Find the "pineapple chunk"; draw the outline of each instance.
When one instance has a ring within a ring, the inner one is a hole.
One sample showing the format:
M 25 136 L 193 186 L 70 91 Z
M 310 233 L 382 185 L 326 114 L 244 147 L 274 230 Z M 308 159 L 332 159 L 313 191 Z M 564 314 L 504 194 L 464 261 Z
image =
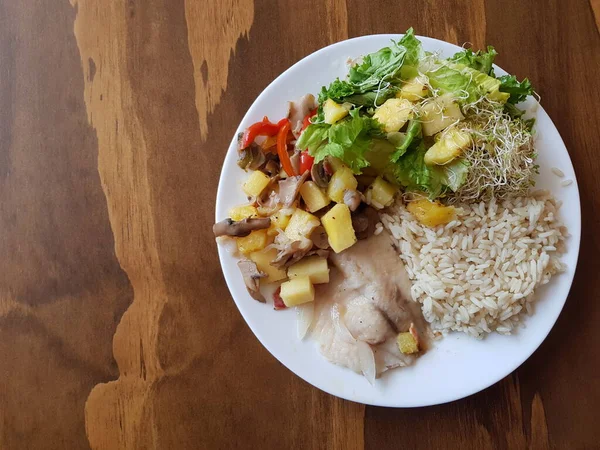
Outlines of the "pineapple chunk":
M 229 210 L 229 217 L 235 221 L 239 221 L 248 218 L 253 218 L 258 217 L 258 213 L 257 208 L 252 205 L 241 205 L 234 207 Z
M 259 251 L 253 252 L 248 256 L 252 261 L 256 263 L 258 270 L 268 275 L 261 282 L 271 283 L 279 281 L 287 277 L 285 270 L 277 268 L 271 265 L 271 263 L 276 257 L 278 253 L 276 249 L 271 249 L 267 251 Z
M 309 212 L 315 212 L 321 209 L 329 204 L 331 200 L 329 198 L 313 181 L 307 181 L 300 187 L 300 193 L 306 205 Z
M 270 236 L 275 236 L 278 234 L 278 230 L 284 231 L 289 223 L 292 213 L 288 210 L 284 211 L 280 210 L 270 216 L 271 224 L 266 233 Z
M 347 167 L 343 162 L 343 161 L 338 158 L 330 156 L 328 159 L 330 165 L 332 170 L 334 173 L 338 170 L 343 167 Z
M 321 218 L 322 223 L 328 236 L 330 247 L 337 253 L 339 253 L 353 245 L 357 240 L 353 226 L 349 207 L 343 203 L 339 203 L 333 207 L 330 211 Z
M 443 165 L 448 163 L 461 154 L 463 150 L 471 145 L 471 138 L 469 134 L 463 131 L 452 129 L 446 133 L 431 147 L 427 151 L 424 156 L 424 163 L 430 165 Z
M 373 116 L 373 118 L 378 120 L 383 126 L 386 132 L 398 132 L 402 127 L 412 116 L 412 103 L 406 99 L 392 98 L 384 102 L 382 106 L 378 108 Z
M 266 188 L 270 181 L 270 179 L 267 175 L 260 171 L 253 171 L 242 187 L 243 191 L 248 195 L 252 197 L 256 197 L 260 195 L 262 191 Z
M 451 206 L 444 206 L 437 202 L 432 202 L 427 199 L 423 199 L 411 202 L 407 206 L 407 210 L 412 213 L 419 222 L 426 226 L 431 227 L 447 224 L 453 220 L 455 216 L 455 208 Z
M 315 297 L 315 292 L 314 287 L 308 276 L 301 276 L 290 280 L 281 284 L 280 296 L 286 306 L 290 307 L 313 301 Z
M 370 204 L 377 209 L 381 209 L 385 207 L 390 206 L 393 202 L 394 197 L 397 191 L 396 187 L 390 183 L 384 180 L 380 177 L 377 177 L 373 183 L 369 186 L 370 198 Z M 367 199 L 369 199 L 369 194 L 367 194 Z
M 236 238 L 237 247 L 240 252 L 244 254 L 249 254 L 253 252 L 261 250 L 266 246 L 268 241 L 267 230 L 256 230 L 251 232 L 248 236 Z
M 425 80 L 421 77 L 416 77 L 406 82 L 398 93 L 397 97 L 406 99 L 412 102 L 418 101 L 422 99 L 426 96 L 428 92 L 428 88 L 425 84 Z
M 349 114 L 349 111 L 351 107 L 351 104 L 339 104 L 331 99 L 327 99 L 323 105 L 324 118 L 324 122 L 328 124 L 333 124 L 340 120 Z
M 287 276 L 291 279 L 303 276 L 308 276 L 312 284 L 323 284 L 329 282 L 329 270 L 327 260 L 328 259 L 317 256 L 311 256 L 305 258 L 289 267 L 288 269 Z
M 418 344 L 414 336 L 409 332 L 398 333 L 397 340 L 397 344 L 400 351 L 405 354 L 411 354 L 419 352 Z
M 339 203 L 343 202 L 343 198 L 345 190 L 356 190 L 358 183 L 351 169 L 345 166 L 342 166 L 335 171 L 330 180 L 327 193 L 329 198 Z
M 316 227 L 320 225 L 319 219 L 315 216 L 299 208 L 297 208 L 292 215 L 286 228 L 285 229 L 285 234 L 290 240 L 295 241 L 307 238 Z
M 435 134 L 456 122 L 465 119 L 458 105 L 450 94 L 445 94 L 425 104 L 421 109 L 421 115 L 420 119 L 422 123 L 423 134 L 426 136 L 431 136 Z

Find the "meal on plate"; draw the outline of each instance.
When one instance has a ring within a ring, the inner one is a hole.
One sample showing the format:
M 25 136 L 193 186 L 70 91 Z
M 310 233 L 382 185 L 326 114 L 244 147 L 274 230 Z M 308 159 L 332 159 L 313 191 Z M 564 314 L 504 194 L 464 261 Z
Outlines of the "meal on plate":
M 289 104 L 289 114 L 277 122 L 265 117 L 238 135 L 238 165 L 249 174 L 241 187 L 249 202 L 232 208 L 228 218 L 213 225 L 217 239 L 235 242 L 239 268 L 250 296 L 265 303 L 264 285 L 277 285 L 272 301 L 275 309 L 297 308 L 300 338 L 310 332 L 326 359 L 365 375 L 371 382 L 386 370 L 412 364 L 426 349 L 430 340 L 458 330 L 480 339 L 490 332 L 510 334 L 534 308 L 534 290 L 564 268 L 559 259 L 568 233 L 557 216 L 560 205 L 549 192 L 533 190 L 537 170 L 533 119 L 527 119 L 518 104 L 534 93 L 530 82 L 510 75 L 495 76 L 493 64 L 496 52 L 492 46 L 481 52 L 465 49 L 448 58 L 425 51 L 411 29 L 399 40 L 376 52 L 348 62 L 348 75 L 321 89 L 316 100 L 311 93 Z

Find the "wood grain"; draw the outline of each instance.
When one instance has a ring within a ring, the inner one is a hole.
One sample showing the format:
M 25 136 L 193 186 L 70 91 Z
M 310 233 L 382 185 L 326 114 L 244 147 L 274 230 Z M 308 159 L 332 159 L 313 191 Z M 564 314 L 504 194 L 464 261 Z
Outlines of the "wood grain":
M 336 0 L 295 2 L 254 0 L 126 0 L 0 1 L 0 444 L 0 449 L 185 449 L 252 448 L 363 449 L 367 448 L 464 449 L 600 449 L 600 430 L 594 423 L 600 396 L 599 282 L 595 263 L 600 247 L 600 197 L 598 147 L 600 82 L 593 68 L 600 66 L 597 1 L 425 0 L 421 2 Z M 512 73 L 530 77 L 570 151 L 581 188 L 584 228 L 580 262 L 569 300 L 553 331 L 537 352 L 513 374 L 483 392 L 454 403 L 428 408 L 399 410 L 369 407 L 333 398 L 309 386 L 278 363 L 256 340 L 235 308 L 223 280 L 210 227 L 220 167 L 233 132 L 250 104 L 271 80 L 297 60 L 330 43 L 363 34 L 401 32 L 412 25 L 418 33 L 479 48 L 490 42 L 501 52 L 497 62 Z

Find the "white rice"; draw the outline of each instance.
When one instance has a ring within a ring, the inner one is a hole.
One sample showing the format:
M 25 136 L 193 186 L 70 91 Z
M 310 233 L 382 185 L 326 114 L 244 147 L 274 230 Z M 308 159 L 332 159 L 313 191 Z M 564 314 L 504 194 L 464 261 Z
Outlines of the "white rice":
M 424 316 L 435 332 L 461 331 L 478 338 L 493 331 L 509 335 L 522 321 L 522 314 L 533 312 L 534 288 L 549 282 L 552 275 L 565 269 L 559 258 L 565 249 L 566 229 L 558 219 L 559 203 L 545 191 L 539 191 L 530 196 L 503 201 L 498 205 L 494 199 L 486 203 L 458 205 L 456 220 L 444 226 L 429 228 L 422 225 L 407 211 L 400 200 L 381 215 L 382 223 L 391 234 L 413 283 L 411 291 L 414 299 L 421 303 Z
M 574 180 L 569 179 L 561 181 L 561 186 L 565 187 L 570 185 L 574 182 L 572 181 Z
M 561 178 L 564 177 L 564 172 L 558 168 L 556 167 L 552 167 L 551 169 L 552 173 Z

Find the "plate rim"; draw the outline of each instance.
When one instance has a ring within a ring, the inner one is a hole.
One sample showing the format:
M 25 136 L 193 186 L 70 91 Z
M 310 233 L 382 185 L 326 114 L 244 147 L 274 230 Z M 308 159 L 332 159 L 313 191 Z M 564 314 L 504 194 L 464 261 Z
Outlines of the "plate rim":
M 573 246 L 575 254 L 573 268 L 569 267 L 568 276 L 568 291 L 557 312 L 546 332 L 539 335 L 531 351 L 505 371 L 506 373 L 491 383 L 486 382 L 465 394 L 451 395 L 438 401 L 403 403 L 370 401 L 358 400 L 349 395 L 341 394 L 307 379 L 297 373 L 274 351 L 253 321 L 248 318 L 241 303 L 249 299 L 238 299 L 233 295 L 232 283 L 225 271 L 224 258 L 227 252 L 223 245 L 217 244 L 220 268 L 231 296 L 237 308 L 245 322 L 265 349 L 294 375 L 316 388 L 329 394 L 353 402 L 367 405 L 400 408 L 433 406 L 448 403 L 472 396 L 494 385 L 516 370 L 537 351 L 554 327 L 563 310 L 572 288 L 579 261 L 581 241 L 581 198 L 576 174 L 570 154 L 558 129 L 550 117 L 538 101 L 536 110 L 546 115 L 559 139 L 558 144 L 564 149 L 573 172 L 572 187 L 578 200 L 576 204 L 577 230 L 569 229 L 569 246 Z M 232 158 L 232 150 L 236 149 L 237 135 L 248 125 L 244 125 L 252 115 L 263 97 L 294 68 L 309 59 L 338 46 L 346 45 L 350 42 L 374 39 L 398 39 L 405 35 L 400 33 L 384 33 L 363 35 L 340 41 L 321 48 L 303 57 L 280 74 L 267 85 L 254 100 L 244 115 L 235 131 L 223 160 L 217 191 L 215 206 L 215 221 L 219 220 L 219 205 L 226 201 L 223 197 L 225 192 L 224 186 L 227 182 L 224 177 L 227 160 Z M 456 47 L 457 51 L 462 47 L 449 42 L 427 36 L 415 35 L 416 39 Z M 508 73 L 495 64 L 494 68 L 503 73 Z M 315 345 L 314 350 L 318 353 Z

